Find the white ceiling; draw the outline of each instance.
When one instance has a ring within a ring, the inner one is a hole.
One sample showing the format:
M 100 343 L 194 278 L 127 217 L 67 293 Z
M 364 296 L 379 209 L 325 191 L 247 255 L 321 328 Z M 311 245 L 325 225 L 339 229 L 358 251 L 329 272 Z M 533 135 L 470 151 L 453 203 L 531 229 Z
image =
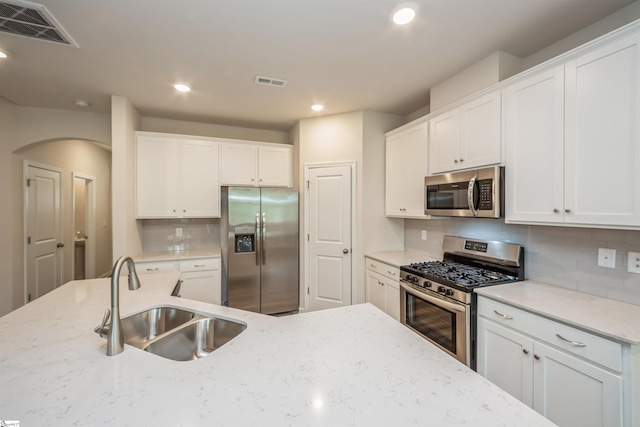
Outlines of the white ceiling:
M 289 130 L 298 119 L 319 115 L 308 108 L 314 103 L 325 103 L 324 115 L 364 109 L 406 115 L 429 104 L 429 88 L 499 49 L 520 57 L 527 56 L 628 5 L 633 0 L 413 0 L 421 7 L 417 20 L 401 28 L 390 23 L 389 13 L 401 1 L 385 0 L 44 0 L 40 1 L 76 42 L 79 49 L 0 33 L 0 48 L 11 56 L 0 61 L 0 95 L 19 105 L 74 110 L 76 98 L 90 102 L 90 111 L 109 113 L 111 95 L 126 96 L 143 116 L 279 130 Z M 284 88 L 254 85 L 256 75 L 288 80 Z M 192 93 L 177 94 L 171 86 L 178 81 L 192 85 Z

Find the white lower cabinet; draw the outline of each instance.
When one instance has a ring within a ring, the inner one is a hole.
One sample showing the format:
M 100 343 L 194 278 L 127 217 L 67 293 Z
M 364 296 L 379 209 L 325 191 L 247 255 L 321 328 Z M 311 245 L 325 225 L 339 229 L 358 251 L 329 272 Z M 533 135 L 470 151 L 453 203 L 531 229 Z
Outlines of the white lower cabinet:
M 400 300 L 399 277 L 399 268 L 369 258 L 365 258 L 367 266 L 365 278 L 367 296 L 366 301 L 376 306 L 396 320 L 400 321 Z
M 147 262 L 143 261 L 135 263 L 138 273 L 152 273 L 176 271 L 181 271 L 181 286 L 179 294 L 180 297 L 219 305 L 221 304 L 221 281 L 220 258 L 215 257 L 211 258 L 201 258 L 179 261 L 175 260 Z
M 607 427 L 631 425 L 630 421 L 623 421 L 623 399 L 622 344 L 552 320 L 482 297 L 478 297 L 478 372 L 486 378 L 552 421 L 562 427 Z

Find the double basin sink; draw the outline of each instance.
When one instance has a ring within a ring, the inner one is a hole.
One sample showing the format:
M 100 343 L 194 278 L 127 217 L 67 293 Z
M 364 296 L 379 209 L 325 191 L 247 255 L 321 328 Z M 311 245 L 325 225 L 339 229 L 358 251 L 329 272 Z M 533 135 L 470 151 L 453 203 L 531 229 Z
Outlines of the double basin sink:
M 204 357 L 231 340 L 246 329 L 246 324 L 237 321 L 170 306 L 157 306 L 121 319 L 125 343 L 156 355 L 176 361 L 185 361 L 194 360 Z M 104 328 L 103 335 L 108 330 L 109 324 Z

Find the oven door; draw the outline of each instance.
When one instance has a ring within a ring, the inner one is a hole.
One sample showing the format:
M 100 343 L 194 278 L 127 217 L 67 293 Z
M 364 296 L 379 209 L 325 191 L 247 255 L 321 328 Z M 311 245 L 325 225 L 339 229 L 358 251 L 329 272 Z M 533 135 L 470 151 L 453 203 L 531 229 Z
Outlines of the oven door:
M 452 356 L 470 367 L 471 359 L 468 353 L 469 348 L 470 314 L 469 307 L 464 304 L 451 302 L 438 297 L 427 294 L 411 287 L 408 283 L 400 281 L 401 305 L 401 322 L 405 325 L 436 345 Z

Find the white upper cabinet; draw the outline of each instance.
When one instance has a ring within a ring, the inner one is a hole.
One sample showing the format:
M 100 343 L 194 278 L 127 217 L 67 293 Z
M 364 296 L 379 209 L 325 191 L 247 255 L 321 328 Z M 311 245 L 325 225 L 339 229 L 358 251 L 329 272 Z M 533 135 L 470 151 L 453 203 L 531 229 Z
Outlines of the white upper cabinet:
M 551 223 L 591 226 L 640 227 L 640 140 L 640 35 L 633 34 L 591 51 L 552 69 L 518 80 L 506 88 L 505 105 L 506 133 L 506 222 Z
M 559 66 L 553 69 L 535 75 L 511 85 L 505 89 L 505 137 L 506 141 L 505 178 L 506 183 L 505 196 L 505 217 L 507 221 L 547 222 L 562 221 L 564 200 L 564 66 Z
M 183 218 L 220 217 L 218 169 L 218 144 L 208 140 L 183 139 L 178 136 L 166 136 L 138 134 L 136 138 L 136 218 Z
M 269 186 L 292 187 L 293 154 L 292 147 L 285 145 L 281 146 L 234 143 L 223 143 L 220 159 L 221 185 L 258 186 Z
M 640 132 L 640 34 L 636 33 L 567 63 L 565 67 L 566 96 L 565 129 L 565 221 L 582 224 L 640 225 Z
M 385 196 L 386 215 L 395 217 L 416 218 L 427 218 L 424 212 L 424 178 L 428 173 L 428 137 L 427 130 L 428 124 L 424 122 L 411 127 L 387 137 L 386 143 Z
M 429 170 L 431 174 L 480 167 L 501 163 L 502 140 L 501 135 L 501 92 L 496 90 L 431 118 L 429 122 Z

